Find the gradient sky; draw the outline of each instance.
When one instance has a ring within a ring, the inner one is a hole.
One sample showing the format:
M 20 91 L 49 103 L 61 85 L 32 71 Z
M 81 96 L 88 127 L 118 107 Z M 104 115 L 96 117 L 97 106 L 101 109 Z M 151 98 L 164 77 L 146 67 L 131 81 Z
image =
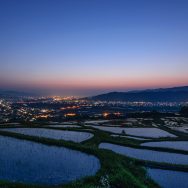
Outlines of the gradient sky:
M 0 89 L 41 90 L 62 91 L 63 94 L 84 95 L 90 95 L 108 91 L 125 91 L 133 89 L 139 89 L 165 87 L 188 85 L 188 0 L 70 0 L 0 0 Z

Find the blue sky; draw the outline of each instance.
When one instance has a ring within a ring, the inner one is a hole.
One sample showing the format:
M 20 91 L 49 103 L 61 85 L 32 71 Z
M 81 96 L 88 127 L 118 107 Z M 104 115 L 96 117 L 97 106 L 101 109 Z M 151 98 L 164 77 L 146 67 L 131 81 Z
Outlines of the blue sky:
M 188 84 L 188 1 L 183 0 L 106 0 L 5 0 L 0 0 L 0 88 L 4 89 L 35 90 L 42 90 L 61 91 L 65 94 L 86 95 L 96 94 L 102 92 L 118 90 L 119 91 L 124 91 L 132 89 L 137 89 L 178 86 Z

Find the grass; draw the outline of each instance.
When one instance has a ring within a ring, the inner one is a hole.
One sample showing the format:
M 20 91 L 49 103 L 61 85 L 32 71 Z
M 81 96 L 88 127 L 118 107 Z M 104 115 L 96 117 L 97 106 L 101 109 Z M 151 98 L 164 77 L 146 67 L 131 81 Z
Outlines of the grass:
M 114 153 L 110 151 L 104 150 L 98 150 L 98 143 L 102 142 L 102 138 L 107 138 L 109 137 L 108 133 L 105 133 L 101 131 L 97 131 L 95 134 L 95 137 L 86 142 L 79 144 L 71 142 L 67 142 L 62 140 L 56 140 L 31 136 L 22 135 L 22 134 L 8 132 L 4 131 L 0 131 L 0 135 L 13 137 L 21 139 L 28 140 L 48 145 L 52 145 L 60 147 L 66 147 L 72 149 L 81 151 L 90 154 L 94 155 L 99 158 L 101 164 L 101 168 L 95 176 L 89 177 L 84 178 L 66 185 L 60 185 L 55 187 L 76 188 L 107 188 L 108 184 L 109 184 L 111 188 L 123 188 L 127 187 L 134 188 L 148 188 L 154 188 L 159 186 L 151 180 L 146 176 L 146 171 L 142 168 L 140 164 L 137 164 L 136 160 L 131 159 Z M 14 183 L 2 181 L 0 181 L 0 187 L 7 188 L 29 188 L 27 187 L 36 188 L 46 187 L 48 186 L 27 185 L 18 183 Z
M 109 185 L 112 188 L 155 188 L 159 187 L 157 184 L 147 177 L 146 171 L 142 166 L 152 167 L 157 168 L 175 170 L 184 171 L 188 172 L 188 165 L 174 165 L 163 163 L 152 162 L 137 160 L 117 154 L 107 150 L 102 149 L 98 149 L 98 145 L 102 142 L 106 142 L 121 145 L 137 148 L 144 149 L 148 149 L 158 151 L 164 151 L 168 152 L 177 153 L 188 154 L 188 152 L 179 150 L 172 149 L 158 148 L 152 147 L 140 146 L 144 141 L 137 140 L 117 137 L 116 139 L 110 136 L 110 133 L 96 129 L 91 127 L 69 128 L 53 128 L 51 127 L 47 129 L 65 130 L 69 130 L 90 132 L 95 135 L 90 139 L 85 141 L 80 144 L 61 140 L 57 140 L 45 138 L 41 138 L 33 136 L 29 136 L 11 132 L 0 131 L 0 135 L 9 136 L 21 139 L 28 140 L 48 145 L 52 145 L 60 147 L 66 147 L 72 149 L 81 151 L 90 154 L 94 155 L 99 158 L 101 164 L 101 168 L 95 176 L 83 178 L 83 179 L 64 185 L 60 185 L 55 187 L 62 188 L 108 188 Z M 0 181 L 0 188 L 24 188 L 28 187 L 35 188 L 42 188 L 45 186 L 29 185 Z M 152 139 L 157 141 L 162 140 L 177 140 L 182 138 L 172 138 Z M 86 131 L 82 129 L 87 128 L 94 131 Z M 42 126 L 35 125 L 36 128 Z

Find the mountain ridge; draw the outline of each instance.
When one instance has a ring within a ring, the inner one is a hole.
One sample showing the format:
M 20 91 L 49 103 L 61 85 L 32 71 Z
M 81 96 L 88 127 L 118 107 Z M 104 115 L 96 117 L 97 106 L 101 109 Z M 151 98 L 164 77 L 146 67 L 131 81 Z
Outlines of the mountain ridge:
M 183 86 L 179 87 L 166 88 L 150 89 L 124 92 L 120 92 L 116 91 L 108 93 L 90 97 L 86 98 L 92 100 L 111 101 L 118 101 L 137 102 L 187 102 L 188 100 L 188 86 Z

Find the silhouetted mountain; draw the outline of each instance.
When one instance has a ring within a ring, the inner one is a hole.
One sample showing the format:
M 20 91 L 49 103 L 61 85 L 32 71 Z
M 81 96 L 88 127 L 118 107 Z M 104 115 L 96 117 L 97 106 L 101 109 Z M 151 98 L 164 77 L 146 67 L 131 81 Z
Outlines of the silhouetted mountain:
M 185 87 L 164 88 L 154 89 L 138 91 L 120 92 L 113 92 L 96 96 L 94 96 L 87 99 L 89 99 L 93 100 L 110 101 L 126 101 L 135 102 L 133 101 L 142 102 L 140 101 L 149 102 L 184 102 L 188 101 L 188 86 L 183 86 Z

